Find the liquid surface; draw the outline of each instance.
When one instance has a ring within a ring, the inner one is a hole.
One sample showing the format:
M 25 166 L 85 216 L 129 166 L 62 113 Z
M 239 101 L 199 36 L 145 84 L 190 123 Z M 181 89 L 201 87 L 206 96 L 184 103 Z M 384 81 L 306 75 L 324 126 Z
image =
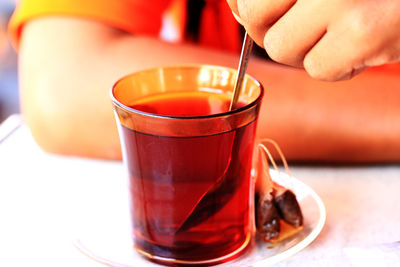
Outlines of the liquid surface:
M 163 94 L 147 97 L 135 102 L 131 107 L 135 109 L 149 113 L 167 116 L 192 117 L 193 116 L 203 116 L 227 112 L 229 111 L 230 101 L 230 96 L 204 91 L 198 92 L 184 92 Z M 244 106 L 244 103 L 239 103 L 239 106 Z
M 231 131 L 213 135 L 194 137 L 173 137 L 145 134 L 123 127 L 121 131 L 125 148 L 124 157 L 129 169 L 132 223 L 135 245 L 139 252 L 163 258 L 176 259 L 182 261 L 204 261 L 221 257 L 240 249 L 249 241 L 251 233 L 249 211 L 250 175 L 255 128 L 255 121 Z M 170 96 L 166 95 L 149 98 L 137 103 L 131 108 L 163 115 L 180 116 L 203 116 L 227 111 L 230 99 L 225 96 L 201 93 L 196 95 L 188 94 Z M 215 192 L 212 198 L 208 199 L 205 206 L 207 211 L 190 216 L 196 221 L 187 229 L 178 231 L 206 193 L 217 183 L 224 181 L 224 186 Z

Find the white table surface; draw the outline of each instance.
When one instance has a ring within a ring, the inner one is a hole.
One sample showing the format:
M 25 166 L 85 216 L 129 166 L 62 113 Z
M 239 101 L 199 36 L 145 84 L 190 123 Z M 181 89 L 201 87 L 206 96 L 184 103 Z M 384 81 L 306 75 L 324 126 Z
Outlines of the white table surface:
M 91 214 L 101 213 L 101 208 L 113 203 L 112 199 L 119 196 L 120 190 L 124 187 L 125 173 L 121 161 L 105 161 L 53 155 L 43 152 L 34 142 L 27 127 L 23 124 L 16 129 L 12 126 L 20 124 L 20 117 L 14 116 L 0 126 L 0 266 L 103 266 L 84 255 L 73 246 L 73 242 L 80 231 L 89 225 Z M 326 224 L 321 233 L 313 243 L 299 253 L 275 266 L 393 266 L 400 266 L 400 246 L 381 247 L 375 245 L 394 242 L 400 239 L 400 165 L 382 165 L 380 166 L 355 166 L 339 167 L 317 166 L 292 166 L 291 170 L 293 175 L 313 188 L 324 202 L 327 212 Z M 360 252 L 362 256 L 358 257 L 356 252 Z

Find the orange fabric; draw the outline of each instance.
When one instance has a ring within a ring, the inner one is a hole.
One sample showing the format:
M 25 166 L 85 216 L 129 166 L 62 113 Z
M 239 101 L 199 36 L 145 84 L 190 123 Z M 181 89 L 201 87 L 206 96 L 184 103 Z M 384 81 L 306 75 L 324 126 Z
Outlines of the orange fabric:
M 184 40 L 184 30 L 186 15 L 186 0 L 154 0 L 150 1 L 134 0 L 117 0 L 113 1 L 105 0 L 21 0 L 18 5 L 9 23 L 9 32 L 11 40 L 15 47 L 18 47 L 19 38 L 23 27 L 25 23 L 32 19 L 45 16 L 77 16 L 101 21 L 106 24 L 132 33 L 152 35 L 156 36 L 160 34 L 165 18 L 165 13 L 169 12 L 168 20 L 176 28 L 175 31 L 179 36 L 175 39 L 179 41 Z M 226 2 L 222 0 L 208 0 L 206 9 L 202 16 L 202 24 L 199 41 L 201 45 L 225 50 L 233 52 L 238 52 L 240 48 L 238 25 L 231 13 Z
M 21 31 L 24 24 L 30 20 L 38 17 L 47 16 L 78 16 L 98 20 L 117 28 L 133 33 L 157 35 L 161 29 L 162 15 L 171 2 L 170 0 L 153 0 L 149 1 L 137 0 L 61 0 L 21 0 L 18 5 L 9 23 L 9 31 L 11 40 L 17 48 Z
M 207 0 L 206 5 L 203 11 L 201 19 L 201 24 L 199 34 L 199 43 L 205 46 L 223 49 L 227 51 L 234 52 L 240 51 L 240 46 L 238 24 L 227 5 L 226 1 L 214 0 Z

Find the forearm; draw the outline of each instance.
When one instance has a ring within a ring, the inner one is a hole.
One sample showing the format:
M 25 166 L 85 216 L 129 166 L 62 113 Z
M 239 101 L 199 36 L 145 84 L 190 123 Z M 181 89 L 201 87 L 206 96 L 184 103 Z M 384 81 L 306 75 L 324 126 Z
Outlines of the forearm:
M 259 120 L 258 137 L 263 138 L 267 137 L 274 139 L 281 147 L 287 158 L 292 161 L 305 162 L 335 162 L 339 163 L 400 162 L 400 80 L 399 69 L 394 68 L 390 71 L 384 72 L 370 70 L 348 81 L 336 82 L 335 83 L 318 81 L 308 76 L 303 70 L 282 68 L 276 65 L 266 71 L 259 68 L 252 69 L 254 75 L 262 80 L 265 90 L 265 95 Z M 252 59 L 252 63 L 256 63 L 257 59 Z
M 207 64 L 220 65 L 237 68 L 238 56 L 205 49 L 195 46 L 164 43 L 156 39 L 129 35 L 97 23 L 70 19 L 42 19 L 31 23 L 26 27 L 21 44 L 20 53 L 20 68 L 22 108 L 33 135 L 40 145 L 46 150 L 59 153 L 93 157 L 112 158 L 120 158 L 120 149 L 109 94 L 112 84 L 118 79 L 131 72 L 160 65 L 189 64 Z M 363 74 L 350 81 L 335 83 L 320 82 L 312 79 L 303 71 L 252 58 L 247 71 L 262 82 L 265 88 L 265 96 L 260 116 L 258 136 L 273 138 L 278 142 L 289 159 L 297 160 L 350 161 L 368 161 L 400 159 L 400 144 L 397 140 L 400 133 L 400 80 L 398 75 Z

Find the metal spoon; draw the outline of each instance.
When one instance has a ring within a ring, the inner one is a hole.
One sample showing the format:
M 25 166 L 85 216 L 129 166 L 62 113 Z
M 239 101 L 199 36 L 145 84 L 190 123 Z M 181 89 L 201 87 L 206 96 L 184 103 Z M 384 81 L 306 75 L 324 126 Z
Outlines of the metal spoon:
M 234 168 L 232 164 L 220 179 L 201 197 L 177 231 L 176 234 L 187 231 L 189 229 L 203 222 L 223 208 L 227 202 L 231 199 L 234 194 L 234 190 L 240 186 L 237 182 L 240 180 L 225 174 L 230 172 L 230 168 Z M 253 44 L 253 40 L 248 36 L 246 31 L 244 38 L 235 85 L 233 94 L 230 105 L 230 110 L 235 109 L 237 104 L 246 70 L 249 57 Z M 236 144 L 231 145 L 234 149 L 238 149 L 239 146 Z M 218 195 L 219 202 L 214 202 Z M 230 153 L 237 153 L 237 151 L 233 151 Z M 235 138 L 235 142 L 239 141 Z
M 243 43 L 241 53 L 235 84 L 229 110 L 233 110 L 236 108 L 239 97 L 242 87 L 243 80 L 245 75 L 249 58 L 250 53 L 252 49 L 253 43 L 253 41 L 248 35 L 246 30 Z

